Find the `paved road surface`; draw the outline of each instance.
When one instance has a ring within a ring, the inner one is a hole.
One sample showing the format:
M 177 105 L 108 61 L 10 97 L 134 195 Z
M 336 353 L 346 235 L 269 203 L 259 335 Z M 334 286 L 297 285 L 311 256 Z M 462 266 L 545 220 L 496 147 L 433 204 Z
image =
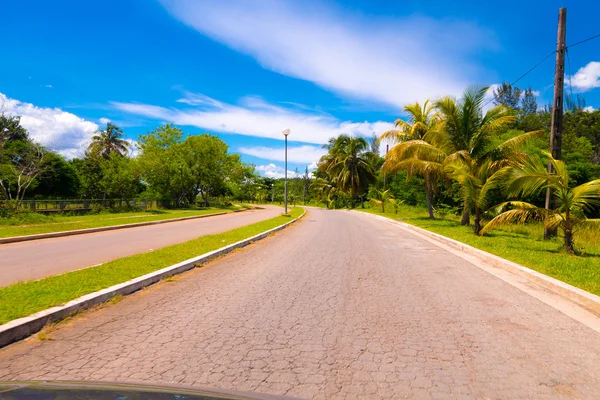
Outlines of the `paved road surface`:
M 559 398 L 600 399 L 600 334 L 457 256 L 406 231 L 363 214 L 311 209 L 306 219 L 279 234 L 219 260 L 206 267 L 186 273 L 176 282 L 165 282 L 62 325 L 50 334 L 52 341 L 21 342 L 0 350 L 0 379 L 63 379 L 123 381 L 204 386 L 312 398 L 448 398 L 473 399 Z
M 65 237 L 6 244 L 0 244 L 0 287 L 17 282 L 41 278 L 103 263 L 119 258 L 148 251 L 183 242 L 205 235 L 219 233 L 281 215 L 282 207 L 266 206 L 264 210 L 251 210 L 243 212 L 177 222 Z

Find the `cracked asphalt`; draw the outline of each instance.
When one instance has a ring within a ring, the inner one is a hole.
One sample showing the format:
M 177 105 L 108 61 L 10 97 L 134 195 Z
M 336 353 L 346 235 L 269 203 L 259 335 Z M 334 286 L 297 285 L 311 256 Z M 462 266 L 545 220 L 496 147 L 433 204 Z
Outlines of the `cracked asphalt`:
M 46 334 L 51 340 L 31 339 L 0 349 L 0 380 L 97 380 L 189 385 L 310 398 L 517 399 L 600 398 L 600 334 L 467 261 L 407 231 L 360 213 L 311 209 L 308 215 L 299 223 L 274 236 L 183 275 L 172 282 L 165 282 L 63 323 Z

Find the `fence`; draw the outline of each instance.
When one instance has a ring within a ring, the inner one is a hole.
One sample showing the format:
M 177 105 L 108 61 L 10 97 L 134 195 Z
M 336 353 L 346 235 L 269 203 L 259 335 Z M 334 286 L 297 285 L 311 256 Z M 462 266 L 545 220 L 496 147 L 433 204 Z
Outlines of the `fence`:
M 67 200 L 24 200 L 20 203 L 19 210 L 44 213 L 63 212 L 86 212 L 91 210 L 96 207 L 119 209 L 124 207 L 143 210 L 147 210 L 160 208 L 163 205 L 158 201 L 149 201 L 133 199 L 76 199 L 74 200 L 71 199 Z

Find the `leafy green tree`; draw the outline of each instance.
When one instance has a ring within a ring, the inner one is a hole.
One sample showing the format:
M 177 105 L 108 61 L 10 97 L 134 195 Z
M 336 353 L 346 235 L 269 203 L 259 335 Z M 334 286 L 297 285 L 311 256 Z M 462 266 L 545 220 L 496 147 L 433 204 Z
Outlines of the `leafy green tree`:
M 508 207 L 513 208 L 503 212 L 487 223 L 480 233 L 484 234 L 503 224 L 516 222 L 523 223 L 529 220 L 542 219 L 547 229 L 558 229 L 563 233 L 564 247 L 569 254 L 575 253 L 574 236 L 578 228 L 592 224 L 596 225 L 600 224 L 600 219 L 588 219 L 585 214 L 586 211 L 591 211 L 594 206 L 600 205 L 600 178 L 572 188 L 569 184 L 569 174 L 563 161 L 553 159 L 550 154 L 546 153 L 553 167 L 553 172 L 548 172 L 547 163 L 537 156 L 523 157 L 519 166 L 511 170 L 507 192 L 510 197 L 528 196 L 548 188 L 552 189 L 556 199 L 556 208 L 550 210 L 522 201 L 510 201 L 499 205 L 497 209 L 502 210 Z
M 62 155 L 52 152 L 47 152 L 44 159 L 44 168 L 45 172 L 39 177 L 39 182 L 31 192 L 31 196 L 35 198 L 55 198 L 70 199 L 79 197 L 80 183 L 77 172 L 72 163 L 67 162 Z
M 167 205 L 179 207 L 188 204 L 190 193 L 194 184 L 192 173 L 189 164 L 185 162 L 187 153 L 183 144 L 183 131 L 169 123 L 157 128 L 145 135 L 140 136 L 139 141 L 140 153 L 138 157 L 138 164 L 142 180 L 148 184 L 148 196 L 162 201 Z
M 85 157 L 80 159 L 76 158 L 70 161 L 70 165 L 72 166 L 76 173 L 79 184 L 79 188 L 77 197 L 85 199 L 100 199 L 105 194 L 103 186 L 101 183 L 103 175 L 102 166 L 102 158 L 93 156 L 88 153 Z
M 107 194 L 109 198 L 126 199 L 130 199 L 135 197 L 142 191 L 144 187 L 140 181 L 139 176 L 139 172 L 135 165 L 136 160 L 114 153 L 107 159 L 101 159 L 100 164 L 102 175 L 100 182 L 102 189 Z
M 107 159 L 113 154 L 117 154 L 123 156 L 127 155 L 129 148 L 129 143 L 123 139 L 123 132 L 119 127 L 109 122 L 108 122 L 105 130 L 100 130 L 95 133 L 89 146 L 88 151 L 93 154 L 103 157 Z
M 241 162 L 238 154 L 229 154 L 227 144 L 216 136 L 208 134 L 188 136 L 183 143 L 185 155 L 185 162 L 190 173 L 193 186 L 188 192 L 188 202 L 193 204 L 197 195 L 201 196 L 206 207 L 210 206 L 209 197 L 223 194 L 227 187 L 227 180 L 235 179 L 239 175 L 238 171 L 241 166 Z

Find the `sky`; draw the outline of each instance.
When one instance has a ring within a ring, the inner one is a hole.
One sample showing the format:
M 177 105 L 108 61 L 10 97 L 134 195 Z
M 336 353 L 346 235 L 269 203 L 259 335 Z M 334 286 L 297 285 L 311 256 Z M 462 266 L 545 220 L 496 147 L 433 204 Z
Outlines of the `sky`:
M 463 1 L 293 0 L 55 0 L 1 1 L 0 112 L 22 115 L 21 122 L 34 139 L 70 158 L 81 156 L 94 132 L 110 121 L 120 126 L 133 146 L 137 137 L 166 122 L 177 124 L 187 134 L 216 133 L 246 162 L 254 164 L 261 176 L 282 177 L 284 156 L 282 130 L 289 128 L 288 170 L 313 168 L 323 152 L 322 143 L 341 133 L 367 137 L 391 129 L 405 104 L 446 95 L 458 96 L 471 85 L 492 85 L 517 79 L 555 49 L 558 7 L 567 7 L 567 45 L 599 34 L 600 1 L 506 1 L 499 3 Z M 589 109 L 600 108 L 600 38 L 569 48 L 565 92 L 585 97 Z M 540 107 L 551 102 L 554 71 L 554 55 L 516 84 L 535 91 Z

